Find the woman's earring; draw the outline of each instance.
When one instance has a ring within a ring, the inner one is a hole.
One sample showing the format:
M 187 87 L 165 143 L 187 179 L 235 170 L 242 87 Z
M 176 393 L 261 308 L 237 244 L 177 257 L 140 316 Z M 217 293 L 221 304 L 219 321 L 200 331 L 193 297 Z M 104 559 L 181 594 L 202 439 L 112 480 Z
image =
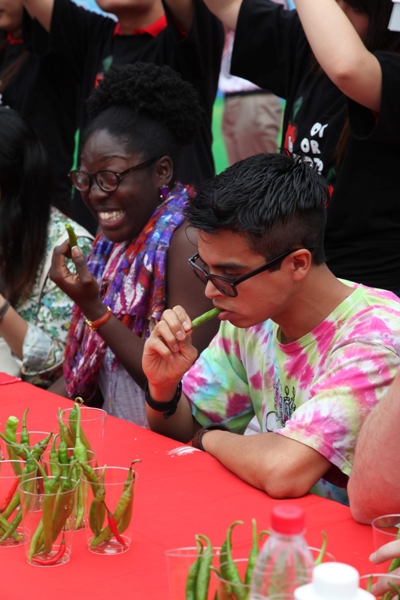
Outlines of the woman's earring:
M 159 188 L 160 196 L 160 200 L 163 202 L 168 197 L 169 193 L 169 188 L 165 185 L 164 185 Z

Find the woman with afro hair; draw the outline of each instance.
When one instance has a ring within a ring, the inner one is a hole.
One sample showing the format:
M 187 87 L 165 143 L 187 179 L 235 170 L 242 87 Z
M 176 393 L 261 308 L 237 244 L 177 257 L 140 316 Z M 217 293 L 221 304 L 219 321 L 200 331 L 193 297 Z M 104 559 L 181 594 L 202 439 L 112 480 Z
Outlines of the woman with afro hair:
M 51 390 L 71 398 L 81 395 L 87 403 L 98 404 L 99 391 L 108 413 L 146 427 L 144 390 L 145 379 L 141 366 L 142 352 L 145 340 L 165 309 L 180 304 L 185 305 L 191 318 L 213 307 L 205 297 L 202 285 L 192 280 L 187 260 L 195 251 L 187 236 L 184 213 L 187 199 L 195 190 L 174 181 L 181 154 L 193 138 L 198 126 L 201 109 L 195 90 L 170 68 L 141 63 L 110 68 L 88 100 L 88 109 L 91 119 L 84 133 L 80 167 L 70 173 L 71 181 L 81 193 L 83 200 L 99 224 L 99 232 L 87 262 L 79 249 L 66 242 L 55 250 L 50 278 L 75 302 L 64 362 L 64 376 Z M 199 351 L 206 347 L 217 329 L 217 323 L 210 322 L 193 333 L 194 343 Z M 66 266 L 66 257 L 72 256 L 78 274 L 72 274 Z

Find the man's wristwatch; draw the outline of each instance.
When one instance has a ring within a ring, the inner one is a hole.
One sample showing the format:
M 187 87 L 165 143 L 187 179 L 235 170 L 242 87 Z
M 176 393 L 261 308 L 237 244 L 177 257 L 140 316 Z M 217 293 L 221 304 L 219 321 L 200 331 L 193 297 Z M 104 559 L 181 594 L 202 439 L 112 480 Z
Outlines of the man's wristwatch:
M 192 447 L 196 448 L 205 452 L 206 451 L 202 444 L 202 438 L 205 433 L 212 430 L 220 430 L 230 432 L 230 429 L 226 426 L 222 424 L 218 423 L 213 423 L 203 427 L 197 431 L 192 441 Z
M 182 393 L 182 381 L 179 382 L 177 389 L 174 396 L 170 401 L 164 402 L 154 400 L 151 396 L 148 385 L 148 381 L 146 381 L 145 388 L 145 399 L 147 404 L 154 410 L 164 413 L 163 418 L 167 419 L 175 413 Z

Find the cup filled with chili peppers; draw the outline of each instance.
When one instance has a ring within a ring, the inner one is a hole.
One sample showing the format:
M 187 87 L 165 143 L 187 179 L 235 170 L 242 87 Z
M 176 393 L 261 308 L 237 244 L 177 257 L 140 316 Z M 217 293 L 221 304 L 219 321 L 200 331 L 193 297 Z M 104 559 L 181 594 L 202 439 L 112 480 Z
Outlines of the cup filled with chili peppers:
M 211 568 L 216 567 L 219 563 L 220 548 L 211 546 L 210 540 L 205 536 L 198 534 L 196 537 L 196 547 L 185 547 L 166 550 L 167 569 L 170 595 L 171 600 L 181 600 L 202 598 L 204 600 L 211 600 L 215 597 L 215 593 L 217 588 L 216 581 L 211 575 Z
M 2 460 L 0 463 L 0 547 L 14 547 L 25 543 L 26 539 L 22 527 L 22 514 L 18 487 L 21 481 L 25 481 L 31 477 L 36 476 L 36 466 L 31 470 L 24 468 L 19 460 Z
M 87 489 L 87 502 L 86 525 L 88 548 L 92 553 L 103 555 L 114 555 L 123 553 L 129 550 L 132 537 L 132 521 L 135 483 L 138 475 L 132 466 L 141 459 L 135 459 L 128 468 L 117 466 L 104 466 L 93 469 L 88 465 L 82 463 L 82 472 L 81 478 Z
M 69 465 L 67 476 L 62 476 L 63 470 L 60 468 L 55 476 L 48 476 L 41 465 L 37 462 L 38 471 L 41 476 L 20 483 L 19 488 L 22 509 L 24 534 L 28 540 L 25 546 L 27 560 L 30 565 L 47 567 L 59 566 L 67 563 L 71 558 L 73 532 L 75 528 L 76 504 L 79 482 L 73 478 L 74 464 Z
M 75 448 L 64 448 L 62 442 L 57 446 L 57 434 L 53 439 L 53 443 L 50 449 L 47 449 L 44 453 L 41 460 L 45 472 L 49 475 L 56 476 L 61 467 L 64 476 L 67 476 L 69 465 L 77 460 Z M 75 471 L 73 477 L 80 482 L 77 494 L 76 509 L 75 530 L 84 530 L 86 523 L 85 519 L 86 511 L 88 487 L 80 479 L 82 472 L 82 463 L 89 466 L 93 469 L 97 466 L 97 461 L 96 454 L 91 450 L 86 449 L 86 460 L 78 461 L 74 467 Z
M 88 407 L 81 405 L 80 398 L 76 398 L 73 408 L 59 410 L 58 419 L 60 430 L 60 435 L 64 434 L 66 442 L 68 447 L 74 447 L 77 428 L 78 417 L 80 421 L 80 436 L 83 443 L 87 448 L 92 450 L 96 453 L 99 464 L 103 463 L 104 437 L 107 412 L 102 409 Z

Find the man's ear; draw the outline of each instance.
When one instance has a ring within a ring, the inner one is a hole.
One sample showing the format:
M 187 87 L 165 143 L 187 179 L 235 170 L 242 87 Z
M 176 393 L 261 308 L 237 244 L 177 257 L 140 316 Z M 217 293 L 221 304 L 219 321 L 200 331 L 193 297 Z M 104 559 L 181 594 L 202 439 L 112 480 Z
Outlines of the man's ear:
M 293 272 L 293 278 L 295 281 L 299 281 L 305 277 L 310 269 L 312 264 L 312 257 L 310 252 L 306 249 L 300 249 L 290 255 Z
M 166 155 L 157 160 L 156 164 L 154 172 L 155 172 L 157 179 L 157 184 L 159 187 L 164 186 L 168 186 L 172 179 L 173 175 L 173 163 L 171 157 Z

